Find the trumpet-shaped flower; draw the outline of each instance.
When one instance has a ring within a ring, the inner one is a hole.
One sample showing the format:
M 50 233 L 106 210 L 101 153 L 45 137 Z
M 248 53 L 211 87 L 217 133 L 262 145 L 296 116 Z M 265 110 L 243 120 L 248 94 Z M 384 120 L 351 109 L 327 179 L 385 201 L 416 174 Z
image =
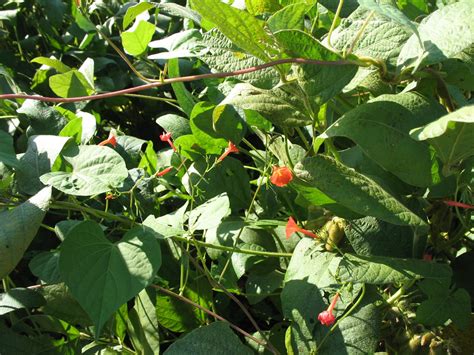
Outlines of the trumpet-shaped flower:
M 319 238 L 316 234 L 309 231 L 298 226 L 293 218 L 294 217 L 289 217 L 289 219 L 286 226 L 286 238 L 289 239 L 294 232 L 299 232 L 313 238 Z
M 273 166 L 272 170 L 273 168 L 272 174 L 270 178 L 271 183 L 279 187 L 282 187 L 287 185 L 293 179 L 293 175 L 291 171 L 288 167 L 283 167 Z

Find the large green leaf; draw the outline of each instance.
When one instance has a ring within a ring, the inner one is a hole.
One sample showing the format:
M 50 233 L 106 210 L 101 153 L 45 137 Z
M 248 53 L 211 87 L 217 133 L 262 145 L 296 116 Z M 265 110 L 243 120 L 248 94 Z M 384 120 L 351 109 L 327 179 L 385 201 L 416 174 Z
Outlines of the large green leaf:
M 207 355 L 217 353 L 231 355 L 249 355 L 253 353 L 248 347 L 242 344 L 238 337 L 234 334 L 226 323 L 222 322 L 213 322 L 211 324 L 195 330 L 184 337 L 176 341 L 166 350 L 164 354 L 169 355 L 194 354 L 195 355 Z
M 365 27 L 363 36 L 356 42 L 353 48 L 353 53 L 361 56 L 365 56 L 383 60 L 388 60 L 399 55 L 399 47 L 406 42 L 411 34 L 404 27 L 384 16 L 375 15 Z M 340 25 L 335 30 L 332 35 L 332 45 L 339 50 L 344 51 L 350 48 L 353 44 L 358 33 L 364 25 L 369 12 L 362 9 L 358 9 L 347 18 L 342 20 Z
M 0 129 L 0 162 L 12 167 L 17 167 L 18 163 L 15 152 L 13 146 L 13 139 L 11 135 L 4 131 Z
M 0 279 L 8 275 L 16 266 L 21 259 L 26 250 L 35 236 L 48 208 L 51 198 L 51 188 L 47 187 L 42 190 L 21 205 L 11 210 L 0 213 Z
M 423 279 L 421 278 L 440 280 L 450 280 L 452 273 L 451 268 L 446 264 L 435 263 L 417 259 L 408 259 L 373 256 L 369 257 L 357 256 L 346 253 L 339 265 L 338 275 L 342 281 L 351 282 L 373 284 L 385 284 L 399 282 L 405 282 L 414 279 Z
M 304 126 L 311 123 L 310 117 L 306 115 L 306 110 L 303 103 L 293 94 L 287 92 L 282 88 L 278 88 L 271 90 L 264 90 L 256 88 L 249 84 L 237 84 L 221 104 L 230 104 L 245 109 L 255 110 L 267 119 L 276 125 L 287 127 Z
M 70 71 L 63 74 L 57 74 L 49 78 L 49 84 L 52 91 L 57 95 L 64 98 L 76 97 L 85 96 L 91 95 L 94 91 L 94 89 L 84 75 L 84 74 L 75 69 Z
M 62 244 L 59 263 L 62 277 L 74 296 L 92 319 L 96 327 L 95 332 L 98 337 L 103 326 L 114 312 L 122 305 L 151 283 L 161 264 L 161 255 L 160 246 L 153 233 L 142 227 L 136 227 L 128 231 L 119 242 L 114 244 L 107 240 L 100 225 L 92 221 L 85 221 L 72 228 Z
M 73 171 L 60 171 L 48 173 L 42 176 L 40 180 L 45 184 L 51 185 L 59 190 L 69 194 L 80 196 L 87 196 L 94 195 L 109 191 L 120 186 L 127 177 L 128 173 L 125 163 L 121 156 L 112 149 L 104 146 L 74 146 L 61 153 L 64 160 L 71 165 Z
M 297 176 L 305 182 L 319 189 L 337 202 L 354 211 L 360 214 L 365 215 L 373 216 L 397 225 L 409 225 L 423 230 L 427 230 L 427 224 L 418 216 L 411 211 L 372 180 L 362 175 L 329 157 L 319 155 L 304 160 L 295 166 L 295 172 Z
M 428 144 L 418 142 L 411 138 L 409 133 L 411 129 L 430 122 L 443 115 L 444 111 L 440 105 L 433 101 L 426 98 L 419 94 L 410 92 L 396 95 L 383 95 L 348 112 L 327 129 L 318 139 L 337 136 L 343 136 L 351 139 L 362 149 L 365 154 L 386 170 L 390 172 L 411 185 L 425 187 L 434 183 L 431 171 L 432 165 L 432 160 Z M 412 162 L 416 156 L 416 165 Z
M 217 226 L 221 221 L 224 217 L 228 216 L 231 212 L 229 199 L 226 193 L 222 193 L 210 199 L 204 203 L 198 206 L 191 211 L 189 215 L 189 224 L 191 230 L 202 230 L 212 228 Z
M 233 71 L 255 66 L 265 62 L 254 56 L 244 52 L 223 35 L 220 31 L 214 29 L 203 35 L 202 44 L 207 48 L 207 52 L 199 57 L 211 68 L 219 72 L 226 72 Z M 269 89 L 275 86 L 279 82 L 280 78 L 278 72 L 273 68 L 267 68 L 255 72 L 236 76 L 237 79 L 247 82 L 259 88 Z
M 36 63 L 48 66 L 49 67 L 54 68 L 57 72 L 61 73 L 65 73 L 71 70 L 71 68 L 60 61 L 60 60 L 53 58 L 44 57 L 40 56 L 35 58 L 31 60 L 32 63 Z
M 318 105 L 322 104 L 340 92 L 351 80 L 357 71 L 357 66 L 349 64 L 337 65 L 320 65 L 307 64 L 295 66 L 294 70 L 299 84 L 302 88 L 305 94 Z M 298 30 L 283 30 L 275 33 L 274 35 L 287 54 L 292 57 L 299 57 L 316 60 L 327 61 L 331 62 L 342 59 L 339 55 L 329 50 L 313 37 L 305 32 Z
M 193 96 L 187 89 L 183 82 L 177 82 L 171 84 L 172 87 L 177 99 L 181 109 L 189 116 L 195 104 L 195 100 Z M 179 61 L 177 58 L 173 58 L 168 61 L 168 73 L 171 78 L 176 78 L 181 76 L 180 73 Z
M 44 174 L 50 172 L 56 159 L 65 145 L 69 138 L 49 135 L 41 135 L 39 136 L 34 136 L 29 138 L 28 143 L 28 147 L 26 153 L 20 158 L 17 170 L 17 181 L 19 189 L 26 194 L 32 195 L 36 193 L 44 187 L 39 178 Z
M 128 316 L 129 322 L 128 333 L 136 350 L 145 355 L 150 355 L 159 354 L 160 343 L 159 326 L 156 311 L 156 291 L 152 288 L 147 288 L 140 292 L 135 299 L 135 304 L 134 308 L 128 311 Z
M 65 118 L 61 115 L 59 111 L 43 102 L 28 99 L 24 101 L 21 107 L 16 111 L 20 114 L 20 118 L 26 117 L 29 121 L 31 126 L 28 129 L 29 136 L 44 134 L 57 135 L 66 124 L 67 122 Z
M 313 333 L 317 323 L 317 311 L 325 309 L 325 303 L 321 295 L 321 289 L 327 288 L 337 283 L 334 276 L 340 262 L 341 258 L 331 253 L 322 253 L 322 248 L 311 239 L 303 238 L 298 244 L 293 254 L 285 276 L 285 284 L 281 296 L 282 307 L 284 316 L 292 321 L 292 345 L 295 352 L 300 354 L 309 353 L 316 345 L 316 339 L 314 339 Z
M 401 69 L 413 66 L 418 66 L 421 61 L 425 65 L 434 64 L 455 56 L 474 44 L 474 23 L 472 20 L 474 17 L 474 0 L 463 0 L 443 7 L 426 17 L 421 23 L 418 28 L 421 40 L 425 48 L 421 48 L 418 40 L 414 34 L 403 47 L 398 58 L 398 65 Z
M 448 167 L 452 166 L 474 154 L 474 105 L 463 107 L 456 111 L 448 114 L 425 126 L 414 129 L 410 132 L 411 137 L 421 141 L 426 140 L 435 148 L 437 153 L 440 158 Z
M 121 33 L 122 44 L 124 48 L 127 53 L 134 56 L 138 56 L 142 54 L 147 50 L 149 42 L 150 42 L 154 34 L 156 29 L 154 25 L 146 21 L 141 20 L 136 27 Z
M 245 11 L 240 10 L 218 0 L 192 0 L 190 5 L 205 19 L 215 24 L 220 31 L 236 45 L 251 54 L 264 61 L 268 61 L 271 56 L 279 54 L 275 46 L 275 41 L 265 30 L 265 22 L 256 18 Z
M 134 21 L 136 17 L 142 13 L 151 9 L 154 8 L 154 4 L 149 3 L 145 2 L 142 2 L 130 7 L 127 10 L 123 18 L 123 22 L 122 25 L 123 29 L 125 29 Z

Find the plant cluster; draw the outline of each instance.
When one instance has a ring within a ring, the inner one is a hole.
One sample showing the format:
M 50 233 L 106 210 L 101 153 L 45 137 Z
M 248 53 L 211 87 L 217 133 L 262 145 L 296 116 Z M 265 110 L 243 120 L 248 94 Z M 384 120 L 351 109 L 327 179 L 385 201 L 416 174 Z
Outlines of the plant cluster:
M 234 1 L 209 0 L 130 2 L 123 0 L 0 0 L 0 279 L 0 354 L 240 354 L 474 353 L 472 313 L 474 258 L 473 198 L 474 157 L 474 0 L 256 0 Z

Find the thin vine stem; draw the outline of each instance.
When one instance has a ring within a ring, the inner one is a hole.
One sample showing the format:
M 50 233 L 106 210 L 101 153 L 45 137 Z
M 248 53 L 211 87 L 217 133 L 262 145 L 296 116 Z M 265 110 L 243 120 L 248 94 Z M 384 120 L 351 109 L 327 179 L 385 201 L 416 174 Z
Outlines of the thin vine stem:
M 335 16 L 333 20 L 329 31 L 327 37 L 327 42 L 329 47 L 332 48 L 331 39 L 332 34 L 337 24 L 337 20 L 339 19 L 340 15 L 344 2 L 344 0 L 339 0 L 339 2 L 338 6 L 336 10 Z
M 369 66 L 370 63 L 363 61 L 347 60 L 325 61 L 301 58 L 287 58 L 273 61 L 259 65 L 246 68 L 234 71 L 217 73 L 210 73 L 195 75 L 164 79 L 160 81 L 125 89 L 87 96 L 83 96 L 67 98 L 48 97 L 39 95 L 19 94 L 6 94 L 0 95 L 0 100 L 13 99 L 27 99 L 45 102 L 58 103 L 70 103 L 103 99 L 129 94 L 179 82 L 189 82 L 213 78 L 225 78 L 254 72 L 278 65 L 291 63 L 296 64 L 303 64 L 327 66 L 344 66 L 348 65 Z
M 252 340 L 258 344 L 267 347 L 266 343 L 250 334 L 244 330 L 232 323 L 223 317 L 212 311 L 211 311 L 204 307 L 181 295 L 175 293 L 169 290 L 158 285 L 150 285 L 154 288 L 163 293 L 164 293 L 201 310 L 206 313 L 219 320 L 225 322 L 232 328 L 240 333 L 246 337 Z

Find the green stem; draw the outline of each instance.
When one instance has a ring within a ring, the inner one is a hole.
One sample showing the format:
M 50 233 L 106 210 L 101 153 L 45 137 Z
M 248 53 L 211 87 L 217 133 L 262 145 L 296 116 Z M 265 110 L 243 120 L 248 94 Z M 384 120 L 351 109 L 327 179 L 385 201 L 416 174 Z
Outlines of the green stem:
M 392 305 L 401 298 L 410 287 L 414 284 L 416 280 L 414 279 L 408 281 L 390 297 L 387 299 L 386 303 L 390 305 Z
M 327 36 L 327 42 L 329 47 L 332 48 L 333 48 L 331 42 L 331 36 L 337 24 L 344 2 L 344 0 L 339 0 L 339 3 L 334 18 Z
M 80 205 L 64 201 L 56 201 L 50 205 L 50 208 L 64 210 L 62 209 L 73 210 L 78 211 L 93 215 L 99 218 L 104 218 L 126 224 L 133 225 L 133 221 L 129 219 L 106 212 L 85 206 Z

